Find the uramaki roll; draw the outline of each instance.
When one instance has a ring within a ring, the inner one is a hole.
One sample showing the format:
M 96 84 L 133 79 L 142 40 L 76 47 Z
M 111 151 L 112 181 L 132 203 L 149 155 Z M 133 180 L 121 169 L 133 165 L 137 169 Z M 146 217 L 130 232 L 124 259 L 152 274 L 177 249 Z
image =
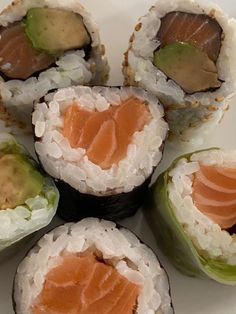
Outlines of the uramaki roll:
M 162 150 L 168 127 L 163 118 L 163 109 L 156 97 L 139 88 L 125 87 L 84 87 L 80 86 L 60 90 L 46 96 L 44 101 L 36 105 L 33 114 L 33 122 L 36 138 L 35 145 L 36 151 L 45 170 L 57 180 L 57 184 L 61 195 L 58 213 L 67 220 L 77 220 L 83 217 L 93 216 L 110 219 L 116 219 L 132 215 L 141 205 L 145 196 L 152 174 L 162 157 Z
M 13 137 L 8 134 L 0 133 L 0 140 L 0 223 L 0 249 L 1 257 L 3 257 L 8 248 L 13 246 L 13 244 L 17 243 L 22 239 L 49 224 L 55 214 L 57 208 L 59 197 L 58 191 L 52 180 L 39 170 L 34 160 L 28 154 L 22 146 L 17 143 Z
M 236 285 L 236 244 L 235 240 L 236 210 L 236 151 L 223 151 L 219 149 L 210 149 L 183 156 L 176 160 L 167 171 L 162 174 L 152 188 L 149 201 L 147 202 L 145 212 L 148 218 L 159 245 L 170 260 L 181 272 L 191 276 L 209 277 L 221 283 L 232 285 Z
M 108 74 L 108 68 L 107 61 L 104 55 L 105 51 L 103 45 L 101 45 L 97 26 L 93 21 L 90 15 L 79 3 L 79 1 L 69 0 L 65 1 L 61 0 L 56 1 L 52 0 L 21 0 L 15 1 L 0 14 L 0 75 L 2 79 L 0 85 L 0 94 L 2 103 L 9 108 L 24 121 L 31 116 L 33 102 L 38 100 L 49 92 L 50 90 L 74 85 L 81 85 L 91 83 L 103 84 L 107 80 Z
M 67 314 L 71 313 L 90 314 L 123 314 L 127 313 L 142 314 L 152 313 L 159 314 L 173 314 L 167 277 L 153 252 L 145 245 L 140 242 L 134 234 L 124 228 L 119 228 L 112 222 L 89 218 L 75 224 L 67 224 L 55 229 L 40 240 L 32 249 L 18 267 L 15 279 L 13 297 L 16 314 L 52 314 L 56 313 Z
M 167 119 L 170 127 L 170 139 L 192 144 L 199 145 L 210 130 L 220 122 L 235 92 L 236 74 L 236 23 L 235 19 L 230 18 L 217 6 L 200 3 L 194 0 L 159 0 L 144 17 L 140 19 L 130 40 L 129 48 L 125 55 L 124 68 L 125 84 L 139 86 L 157 95 L 165 107 Z

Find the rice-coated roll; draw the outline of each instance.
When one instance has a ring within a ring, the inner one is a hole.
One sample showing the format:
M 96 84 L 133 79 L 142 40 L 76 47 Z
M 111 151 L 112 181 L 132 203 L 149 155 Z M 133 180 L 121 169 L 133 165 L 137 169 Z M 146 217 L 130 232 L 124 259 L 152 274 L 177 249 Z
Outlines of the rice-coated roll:
M 194 0 L 159 0 L 149 11 L 145 16 L 140 19 L 130 40 L 129 48 L 125 55 L 123 70 L 126 85 L 140 86 L 157 95 L 165 107 L 167 118 L 170 128 L 170 140 L 177 140 L 178 144 L 187 142 L 191 145 L 200 145 L 208 132 L 220 122 L 235 92 L 236 74 L 236 62 L 235 58 L 236 50 L 236 20 L 228 17 L 217 5 L 204 4 Z
M 57 185 L 61 193 L 60 204 L 58 213 L 67 220 L 77 220 L 83 217 L 93 216 L 110 219 L 116 219 L 131 215 L 141 206 L 152 174 L 162 157 L 162 150 L 168 127 L 163 118 L 163 109 L 156 97 L 139 88 L 127 87 L 86 87 L 82 86 L 62 89 L 46 96 L 43 102 L 36 105 L 33 114 L 33 122 L 36 138 L 35 147 L 41 163 L 46 171 L 57 180 Z
M 100 44 L 100 39 L 97 25 L 93 21 L 89 13 L 80 5 L 79 1 L 71 0 L 64 1 L 60 0 L 56 1 L 52 0 L 21 0 L 13 2 L 0 15 L 0 75 L 1 79 L 0 86 L 0 91 L 1 101 L 21 120 L 25 121 L 30 118 L 32 110 L 33 102 L 37 101 L 51 90 L 66 87 L 73 85 L 81 85 L 91 83 L 103 84 L 107 81 L 109 71 L 104 46 Z
M 40 171 L 34 160 L 28 154 L 22 146 L 17 143 L 13 137 L 8 134 L 0 133 L 0 140 L 0 223 L 0 252 L 2 257 L 6 249 L 22 239 L 49 224 L 56 212 L 59 196 L 58 190 L 52 180 Z
M 221 283 L 232 285 L 236 285 L 236 239 L 235 235 L 236 229 L 236 151 L 225 151 L 218 149 L 210 149 L 183 156 L 176 160 L 169 169 L 160 176 L 150 192 L 150 200 L 147 204 L 146 213 L 160 246 L 173 264 L 182 272 L 191 276 L 207 276 Z
M 91 218 L 87 218 L 76 224 L 67 224 L 59 227 L 43 237 L 32 249 L 18 267 L 15 279 L 13 297 L 16 314 L 38 314 L 43 313 L 52 314 L 56 313 L 105 314 L 123 314 L 127 313 L 144 314 L 150 313 L 161 314 L 173 314 L 169 292 L 168 278 L 151 249 L 139 241 L 137 237 L 127 229 L 118 227 L 112 222 Z

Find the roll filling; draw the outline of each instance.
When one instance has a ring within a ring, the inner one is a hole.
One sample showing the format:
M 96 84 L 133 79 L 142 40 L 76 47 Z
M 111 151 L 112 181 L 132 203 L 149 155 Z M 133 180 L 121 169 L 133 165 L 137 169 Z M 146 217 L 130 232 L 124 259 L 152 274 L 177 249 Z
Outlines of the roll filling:
M 157 39 L 161 44 L 154 54 L 154 64 L 170 78 L 183 88 L 185 92 L 192 93 L 214 89 L 220 87 L 221 83 L 218 79 L 218 71 L 216 63 L 220 53 L 221 43 L 223 36 L 222 29 L 218 22 L 213 18 L 207 15 L 201 14 L 195 14 L 183 12 L 170 12 L 161 19 L 161 25 L 157 35 Z

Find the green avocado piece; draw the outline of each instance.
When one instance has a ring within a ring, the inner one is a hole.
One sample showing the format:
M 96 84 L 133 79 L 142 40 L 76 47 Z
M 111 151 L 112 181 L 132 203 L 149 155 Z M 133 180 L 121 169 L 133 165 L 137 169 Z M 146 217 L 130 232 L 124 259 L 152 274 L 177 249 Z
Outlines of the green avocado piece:
M 191 44 L 179 42 L 168 45 L 158 50 L 154 54 L 154 65 L 163 72 L 170 78 L 176 82 L 186 93 L 193 93 L 202 91 L 206 91 L 212 88 L 217 88 L 221 86 L 221 83 L 218 79 L 218 75 L 217 68 L 214 62 L 209 58 L 207 54 Z
M 42 175 L 33 167 L 32 163 L 28 161 L 20 154 L 7 154 L 0 156 L 0 187 L 1 185 L 0 194 L 0 211 L 8 208 L 12 209 L 19 205 L 23 205 L 27 199 L 32 198 L 38 195 L 41 191 L 44 183 L 44 179 Z
M 35 49 L 45 52 L 49 54 L 55 55 L 61 52 L 73 49 L 78 49 L 88 45 L 91 43 L 91 39 L 80 15 L 73 12 L 60 9 L 48 8 L 31 8 L 27 13 L 25 23 L 25 27 L 26 33 L 28 37 L 32 43 Z

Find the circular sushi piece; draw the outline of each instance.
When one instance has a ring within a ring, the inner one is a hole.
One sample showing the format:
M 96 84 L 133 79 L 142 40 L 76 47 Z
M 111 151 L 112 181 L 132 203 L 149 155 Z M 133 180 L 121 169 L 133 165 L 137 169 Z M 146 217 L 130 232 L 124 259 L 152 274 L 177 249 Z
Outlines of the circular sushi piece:
M 167 119 L 170 127 L 170 140 L 199 145 L 210 130 L 220 122 L 235 92 L 236 74 L 236 63 L 235 59 L 236 49 L 236 20 L 229 17 L 217 6 L 200 3 L 194 0 L 175 0 L 169 1 L 159 0 L 149 11 L 145 16 L 140 19 L 130 40 L 130 44 L 125 56 L 123 69 L 126 85 L 140 86 L 157 95 L 165 107 Z
M 144 314 L 150 313 L 163 314 L 173 314 L 169 292 L 169 286 L 167 276 L 153 252 L 138 240 L 136 236 L 126 229 L 116 227 L 115 223 L 93 218 L 87 218 L 76 224 L 67 224 L 57 228 L 42 238 L 28 254 L 18 267 L 15 279 L 13 296 L 16 314 L 40 314 L 44 313 L 51 314 L 56 313 L 105 314 L 127 313 Z
M 160 246 L 176 267 L 182 272 L 192 276 L 207 276 L 221 283 L 235 285 L 236 283 L 236 247 L 235 243 L 236 221 L 236 151 L 225 151 L 218 149 L 209 149 L 184 156 L 176 160 L 170 168 L 160 176 L 152 189 L 151 196 L 151 201 L 147 205 L 147 209 L 146 213 L 149 219 Z M 162 232 L 163 228 L 166 232 Z
M 168 127 L 163 118 L 163 109 L 156 97 L 139 88 L 125 87 L 99 87 L 73 87 L 59 90 L 52 94 L 47 95 L 44 102 L 37 104 L 33 113 L 33 122 L 36 137 L 35 148 L 41 162 L 46 172 L 56 179 L 61 195 L 60 204 L 58 214 L 67 220 L 77 220 L 83 217 L 93 216 L 112 220 L 131 215 L 140 207 L 145 196 L 152 174 L 162 157 L 162 150 Z
M 106 60 L 104 46 L 100 43 L 100 39 L 97 25 L 93 21 L 89 13 L 80 5 L 78 1 L 70 0 L 65 1 L 43 0 L 36 1 L 26 0 L 20 0 L 14 2 L 0 13 L 0 76 L 2 79 L 0 83 L 0 90 L 1 100 L 6 107 L 21 121 L 27 122 L 30 118 L 34 101 L 37 101 L 51 90 L 74 85 L 81 85 L 90 83 L 95 84 L 101 84 L 105 83 L 108 77 L 109 68 Z
M 44 175 L 38 168 L 36 164 L 20 144 L 19 145 L 11 135 L 0 133 L 0 184 L 1 188 L 0 193 L 0 252 L 3 256 L 7 248 L 8 248 L 22 239 L 49 224 L 55 214 L 57 207 L 59 198 L 59 194 L 52 180 Z

